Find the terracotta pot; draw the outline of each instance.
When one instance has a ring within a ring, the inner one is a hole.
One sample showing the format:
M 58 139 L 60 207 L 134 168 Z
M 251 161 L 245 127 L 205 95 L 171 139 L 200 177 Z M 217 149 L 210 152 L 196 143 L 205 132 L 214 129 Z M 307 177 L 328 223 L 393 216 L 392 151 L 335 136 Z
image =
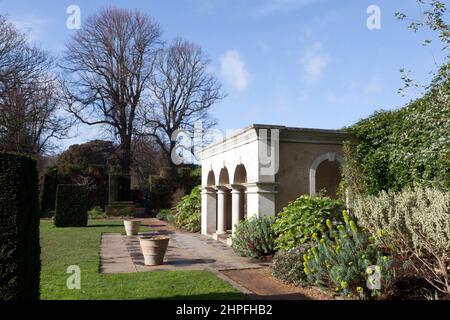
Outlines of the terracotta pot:
M 159 265 L 163 264 L 164 256 L 167 249 L 170 238 L 165 236 L 144 236 L 139 238 L 140 242 L 141 249 L 144 256 L 145 265 Z
M 140 220 L 124 220 L 124 225 L 126 232 L 127 236 L 131 236 L 139 234 L 138 233 L 141 222 Z

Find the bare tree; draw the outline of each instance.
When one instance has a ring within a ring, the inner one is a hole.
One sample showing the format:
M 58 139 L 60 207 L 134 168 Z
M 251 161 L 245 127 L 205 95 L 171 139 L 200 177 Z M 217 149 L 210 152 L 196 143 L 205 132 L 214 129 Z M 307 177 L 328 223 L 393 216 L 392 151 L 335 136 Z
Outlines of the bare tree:
M 60 88 L 58 78 L 52 73 L 54 65 L 53 58 L 43 51 L 27 44 L 23 35 L 15 29 L 13 25 L 7 22 L 5 18 L 0 17 L 0 149 L 6 151 L 13 151 L 34 154 L 42 154 L 53 147 L 52 140 L 59 139 L 66 137 L 71 123 L 61 112 L 60 103 Z
M 159 26 L 147 15 L 134 11 L 111 8 L 91 16 L 83 23 L 83 27 L 72 38 L 67 45 L 63 58 L 62 68 L 66 71 L 69 78 L 66 82 L 66 94 L 68 109 L 80 122 L 89 125 L 99 125 L 113 133 L 119 144 L 118 151 L 119 162 L 123 174 L 129 174 L 131 162 L 131 146 L 136 127 L 136 115 L 141 105 L 145 95 L 145 91 L 152 76 L 155 57 L 161 43 L 160 38 L 161 32 Z
M 4 85 L 5 81 L 9 78 L 15 69 L 21 67 L 20 60 L 20 52 L 26 45 L 25 37 L 10 23 L 7 20 L 4 16 L 0 15 L 0 92 L 4 92 Z
M 192 138 L 196 129 L 195 124 L 200 123 L 203 132 L 216 124 L 215 120 L 210 117 L 209 110 L 212 105 L 225 97 L 221 90 L 221 85 L 213 74 L 208 71 L 210 61 L 203 53 L 200 47 L 194 44 L 177 38 L 169 47 L 159 52 L 156 64 L 155 76 L 150 83 L 151 95 L 151 102 L 144 114 L 145 134 L 152 136 L 161 147 L 170 165 L 174 166 L 171 156 L 176 147 L 176 141 L 171 140 L 176 131 L 183 130 Z

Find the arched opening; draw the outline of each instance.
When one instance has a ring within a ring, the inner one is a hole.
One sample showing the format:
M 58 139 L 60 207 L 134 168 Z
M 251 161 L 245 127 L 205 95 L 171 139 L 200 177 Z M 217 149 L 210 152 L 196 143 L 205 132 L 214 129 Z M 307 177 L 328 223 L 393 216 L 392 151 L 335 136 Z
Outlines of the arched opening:
M 339 183 L 341 177 L 340 170 L 340 166 L 344 161 L 343 157 L 333 152 L 328 152 L 317 157 L 313 162 L 310 167 L 310 195 L 314 195 L 318 192 L 325 192 L 328 196 L 332 197 L 336 197 L 336 193 Z
M 218 188 L 217 207 L 217 228 L 218 232 L 228 232 L 232 227 L 232 217 L 231 213 L 232 205 L 232 200 L 230 186 L 230 181 L 227 167 L 223 167 L 219 174 Z
M 340 180 L 341 176 L 340 169 L 340 165 L 338 161 L 332 161 L 324 160 L 318 167 L 316 171 L 316 192 L 334 198 L 336 197 L 336 192 L 339 185 Z
M 247 218 L 247 197 L 245 183 L 247 183 L 247 173 L 244 165 L 240 164 L 236 166 L 234 174 L 233 184 L 234 192 L 237 193 L 236 197 L 239 197 L 238 204 L 239 202 L 238 209 L 239 213 L 238 218 L 239 221 Z
M 207 186 L 211 187 L 215 186 L 216 182 L 215 184 L 215 175 L 212 169 L 211 171 L 209 171 L 207 179 Z
M 226 167 L 225 167 L 221 169 L 219 176 L 219 181 L 218 185 L 223 186 L 228 185 L 230 183 L 229 180 L 229 176 L 228 171 Z
M 234 180 L 234 184 L 242 184 L 247 182 L 247 173 L 244 165 L 242 164 L 238 164 L 240 165 L 237 165 L 235 170 L 234 177 L 233 182 Z

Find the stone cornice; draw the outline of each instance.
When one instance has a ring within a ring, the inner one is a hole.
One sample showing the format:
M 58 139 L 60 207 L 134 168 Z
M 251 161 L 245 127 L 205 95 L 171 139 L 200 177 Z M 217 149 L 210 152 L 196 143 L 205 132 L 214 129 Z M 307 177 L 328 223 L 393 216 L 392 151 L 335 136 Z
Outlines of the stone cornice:
M 202 150 L 199 154 L 201 159 L 205 159 L 215 155 L 220 154 L 243 145 L 256 141 L 258 138 L 256 130 L 252 127 L 248 127 L 240 132 L 229 137 L 222 141 L 219 141 L 210 145 Z
M 233 135 L 223 140 L 212 144 L 203 149 L 199 154 L 202 160 L 225 152 L 251 142 L 257 141 L 259 137 L 259 129 L 280 129 L 280 142 L 297 143 L 333 144 L 340 145 L 345 141 L 356 141 L 356 138 L 350 133 L 340 130 L 300 128 L 272 125 L 254 124 L 245 128 L 240 132 Z

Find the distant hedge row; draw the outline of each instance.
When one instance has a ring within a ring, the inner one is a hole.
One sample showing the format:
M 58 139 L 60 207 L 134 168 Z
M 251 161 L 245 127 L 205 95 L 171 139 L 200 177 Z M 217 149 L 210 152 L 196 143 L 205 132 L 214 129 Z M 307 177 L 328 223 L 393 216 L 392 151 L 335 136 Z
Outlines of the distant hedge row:
M 88 192 L 84 186 L 68 184 L 61 184 L 57 186 L 56 197 L 55 211 L 54 222 L 55 227 L 83 227 L 87 226 L 88 218 Z
M 38 201 L 38 182 L 36 164 L 34 160 L 26 156 L 8 153 L 0 153 L 0 300 L 23 299 L 39 299 L 40 258 Z

